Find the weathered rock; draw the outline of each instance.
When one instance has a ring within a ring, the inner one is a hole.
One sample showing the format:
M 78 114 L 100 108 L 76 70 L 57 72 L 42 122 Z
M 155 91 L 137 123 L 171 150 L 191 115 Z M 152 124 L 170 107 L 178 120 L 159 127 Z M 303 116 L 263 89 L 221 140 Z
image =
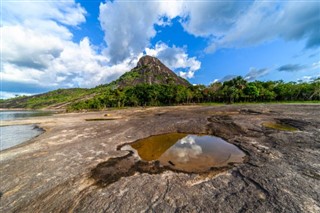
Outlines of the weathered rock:
M 148 56 L 144 56 L 138 61 L 137 66 L 130 71 L 126 73 L 122 76 L 116 81 L 116 85 L 122 88 L 128 86 L 134 86 L 140 84 L 171 84 L 187 86 L 192 85 L 188 81 L 178 76 L 158 59 L 147 55 Z
M 320 212 L 320 170 L 319 105 L 229 105 L 210 107 L 180 107 L 140 108 L 112 111 L 112 115 L 119 119 L 108 120 L 85 121 L 85 119 L 103 118 L 107 112 L 102 112 L 56 115 L 44 118 L 35 118 L 4 123 L 5 124 L 37 123 L 47 131 L 29 142 L 0 152 L 0 212 L 172 212 Z M 170 132 L 202 133 L 213 134 L 224 138 L 244 151 L 247 155 L 244 163 L 219 170 L 213 170 L 202 174 L 180 173 L 162 168 L 161 172 L 154 161 L 153 165 L 125 158 L 131 152 L 119 150 L 118 146 L 152 135 Z M 262 122 L 282 122 L 300 129 L 293 132 L 269 129 L 262 126 Z M 108 175 L 111 169 L 118 169 L 117 177 Z M 242 113 L 255 111 L 260 113 Z

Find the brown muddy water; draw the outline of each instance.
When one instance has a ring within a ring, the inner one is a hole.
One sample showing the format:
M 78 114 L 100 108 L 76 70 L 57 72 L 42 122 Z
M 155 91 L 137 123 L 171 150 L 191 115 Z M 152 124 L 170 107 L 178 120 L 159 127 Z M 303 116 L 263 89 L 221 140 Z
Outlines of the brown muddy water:
M 287 124 L 278 123 L 274 122 L 266 122 L 262 123 L 263 126 L 268 128 L 282 131 L 297 131 L 298 129 Z
M 132 148 L 136 150 L 140 158 L 144 161 L 159 161 L 161 165 L 171 167 L 172 169 L 187 172 L 202 172 L 207 171 L 212 168 L 216 168 L 226 166 L 230 163 L 242 163 L 245 155 L 246 154 L 234 145 L 227 142 L 220 138 L 209 135 L 197 135 L 177 133 L 172 133 L 168 134 L 158 135 L 142 139 L 130 144 Z
M 158 135 L 139 140 L 130 144 L 125 144 L 118 147 L 117 150 L 124 150 L 129 151 L 127 155 L 121 157 L 111 158 L 106 161 L 99 164 L 91 170 L 91 177 L 95 180 L 97 185 L 105 187 L 117 181 L 123 177 L 133 176 L 136 172 L 141 173 L 158 174 L 168 170 L 186 173 L 197 173 L 202 174 L 209 172 L 219 173 L 231 168 L 234 163 L 242 163 L 246 154 L 235 146 L 218 137 L 207 135 L 193 135 L 178 133 L 165 134 Z

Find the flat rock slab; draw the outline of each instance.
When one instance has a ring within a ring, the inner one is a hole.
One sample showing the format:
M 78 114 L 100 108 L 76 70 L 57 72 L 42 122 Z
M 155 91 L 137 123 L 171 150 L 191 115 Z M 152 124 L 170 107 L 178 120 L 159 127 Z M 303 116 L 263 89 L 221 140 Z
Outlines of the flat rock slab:
M 45 117 L 3 122 L 3 125 L 26 124 L 37 124 L 47 132 L 21 145 L 0 152 L 0 212 L 320 212 L 320 118 L 319 113 L 320 105 L 313 104 L 307 105 L 279 105 L 257 104 L 251 105 L 202 106 L 139 108 L 98 112 L 61 114 Z M 242 149 L 247 155 L 244 163 L 230 166 L 219 170 L 213 170 L 199 174 L 177 172 L 163 168 L 152 170 L 158 166 L 131 159 L 130 152 L 118 149 L 123 145 L 151 135 L 161 134 L 175 132 L 198 134 L 211 134 L 222 138 Z M 273 122 L 293 126 L 298 131 L 283 131 L 262 126 L 266 122 Z M 119 171 L 115 178 L 103 175 L 111 171 Z M 115 119 L 106 119 L 105 113 Z M 109 182 L 102 182 L 107 179 L 113 179 Z

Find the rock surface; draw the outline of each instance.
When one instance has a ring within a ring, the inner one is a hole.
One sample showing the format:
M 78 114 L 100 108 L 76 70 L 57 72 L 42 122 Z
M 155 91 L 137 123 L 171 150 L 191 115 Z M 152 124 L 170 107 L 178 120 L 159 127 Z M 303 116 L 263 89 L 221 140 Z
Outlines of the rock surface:
M 2 125 L 38 123 L 46 132 L 26 143 L 0 152 L 0 212 L 320 212 L 320 129 L 319 105 L 261 105 L 198 106 L 125 109 L 106 112 L 60 114 L 49 117 L 3 122 Z M 164 169 L 160 172 L 152 172 L 152 167 L 135 160 L 122 161 L 130 152 L 119 150 L 119 146 L 153 135 L 170 132 L 201 133 L 216 135 L 239 147 L 247 154 L 245 162 L 222 169 L 199 174 L 179 173 Z M 263 127 L 262 122 L 278 122 L 295 127 L 299 131 L 282 131 Z M 101 179 L 110 177 L 102 175 L 110 168 L 120 171 L 115 181 L 108 184 L 101 184 Z M 138 165 L 143 169 L 125 174 L 120 172 L 133 164 Z M 103 118 L 106 113 L 110 114 L 110 120 L 93 120 L 97 118 Z
M 178 76 L 158 59 L 147 55 L 140 58 L 137 64 L 137 66 L 130 71 L 121 76 L 116 82 L 117 85 L 122 88 L 128 86 L 134 86 L 140 84 L 150 84 L 148 85 L 155 84 L 171 84 L 187 86 L 192 85 L 188 81 Z

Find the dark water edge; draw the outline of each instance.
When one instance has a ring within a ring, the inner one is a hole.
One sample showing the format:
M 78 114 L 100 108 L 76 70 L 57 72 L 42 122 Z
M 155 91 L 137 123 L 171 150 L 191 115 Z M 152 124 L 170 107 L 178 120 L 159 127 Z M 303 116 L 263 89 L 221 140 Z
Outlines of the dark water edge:
M 26 118 L 31 117 L 49 116 L 53 114 L 53 112 L 51 111 L 30 110 L 29 110 L 1 110 L 0 113 L 0 120 L 4 121 L 7 120 L 14 120 Z
M 33 124 L 34 125 L 17 125 L 1 126 L 0 129 L 0 151 L 10 148 L 22 143 L 26 142 L 35 137 L 43 133 L 45 131 L 44 130 L 40 128 Z M 0 113 L 0 119 L 2 124 L 2 121 L 14 120 L 25 119 L 30 117 L 49 116 L 53 114 L 53 112 L 49 111 L 22 110 L 1 110 Z

